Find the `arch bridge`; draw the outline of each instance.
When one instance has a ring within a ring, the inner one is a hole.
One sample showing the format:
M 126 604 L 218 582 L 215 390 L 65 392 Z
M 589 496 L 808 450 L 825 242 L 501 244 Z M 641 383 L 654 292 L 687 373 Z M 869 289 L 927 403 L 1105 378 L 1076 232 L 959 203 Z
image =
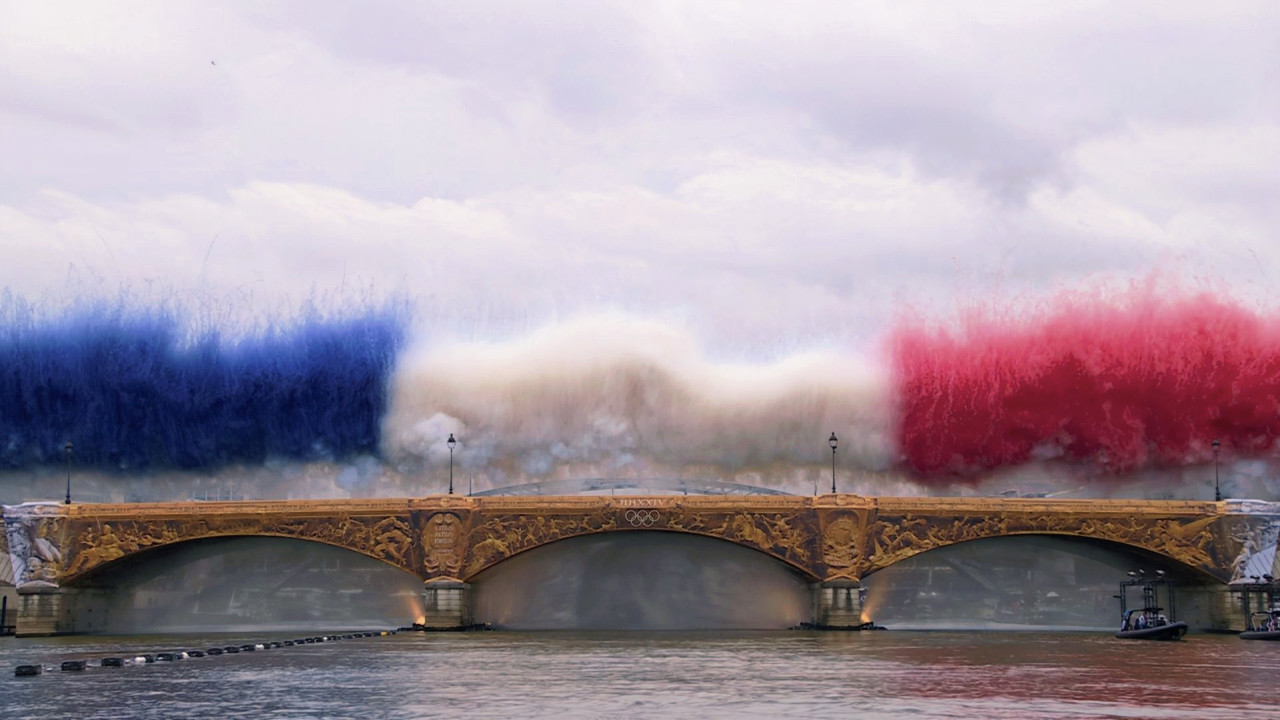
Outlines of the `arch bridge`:
M 1070 536 L 1119 545 L 1183 568 L 1204 584 L 1227 590 L 1260 564 L 1273 569 L 1280 505 L 1255 501 L 1155 501 L 1005 498 L 879 497 L 833 494 L 813 497 L 778 495 L 464 496 L 444 495 L 405 499 L 89 504 L 28 503 L 4 508 L 8 555 L 19 596 L 19 633 L 29 635 L 84 631 L 82 595 L 126 561 L 143 562 L 149 552 L 183 543 L 226 537 L 282 537 L 322 543 L 356 551 L 423 579 L 430 625 L 452 626 L 469 624 L 469 580 L 514 555 L 570 537 L 613 532 L 671 532 L 708 536 L 750 548 L 787 565 L 813 586 L 815 626 L 855 626 L 862 621 L 857 589 L 866 576 L 920 553 L 961 542 L 1014 535 Z M 1217 625 L 1235 622 L 1224 608 Z

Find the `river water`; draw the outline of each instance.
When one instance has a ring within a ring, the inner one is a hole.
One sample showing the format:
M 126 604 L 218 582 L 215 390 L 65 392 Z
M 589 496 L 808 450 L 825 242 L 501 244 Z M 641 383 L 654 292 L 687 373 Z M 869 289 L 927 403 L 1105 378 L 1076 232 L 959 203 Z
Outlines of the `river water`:
M 1276 678 L 1280 676 L 1280 643 L 1242 641 L 1233 636 L 1195 634 L 1179 644 L 1119 641 L 1102 632 L 871 632 L 867 633 L 767 632 L 555 632 L 405 633 L 154 664 L 60 672 L 61 661 L 288 639 L 324 631 L 302 633 L 36 638 L 0 638 L 0 718 L 411 718 L 642 717 L 1089 718 L 1274 718 L 1279 715 Z M 17 664 L 45 664 L 45 675 L 25 678 L 12 676 Z

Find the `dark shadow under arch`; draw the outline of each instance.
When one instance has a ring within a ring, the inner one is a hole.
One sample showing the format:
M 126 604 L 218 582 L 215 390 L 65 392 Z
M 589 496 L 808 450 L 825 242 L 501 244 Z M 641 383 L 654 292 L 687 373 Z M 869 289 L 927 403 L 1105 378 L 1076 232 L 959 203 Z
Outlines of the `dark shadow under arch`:
M 533 551 L 580 538 L 625 534 L 647 535 L 660 534 L 693 537 L 722 542 L 764 556 L 785 566 L 795 573 L 811 582 L 819 580 L 810 569 L 779 556 L 756 547 L 714 534 L 694 532 L 676 528 L 661 527 L 649 529 L 635 528 L 626 528 L 589 532 L 559 538 L 520 549 L 510 554 L 486 562 L 475 571 L 466 573 L 463 579 L 468 582 L 472 579 L 507 561 Z
M 337 549 L 366 558 L 403 572 L 408 572 L 404 568 L 380 558 L 343 545 L 313 538 L 271 533 L 245 533 L 241 534 L 209 535 L 193 538 L 188 538 L 140 549 L 115 559 L 62 578 L 61 585 L 71 587 L 93 584 L 96 577 L 138 567 L 154 560 L 190 551 L 197 547 L 217 544 L 227 540 L 255 538 L 291 541 Z
M 809 620 L 809 577 L 795 567 L 757 549 L 712 536 L 659 530 L 627 530 L 581 535 L 543 544 L 496 563 L 472 577 L 475 620 L 515 629 L 668 630 L 725 629 L 780 629 Z
M 875 568 L 864 576 L 864 579 L 902 563 L 935 552 L 968 545 L 1011 538 L 1046 537 L 1063 539 L 1069 542 L 1077 542 L 1084 546 L 1108 548 L 1130 554 L 1148 564 L 1165 566 L 1166 571 L 1174 570 L 1181 577 L 1190 582 L 1225 584 L 1223 580 L 1202 568 L 1185 563 L 1170 556 L 1139 545 L 1072 533 L 1045 531 L 1029 531 L 1003 534 L 960 541 L 934 547 L 923 550 L 886 566 Z
M 1102 629 L 1118 626 L 1119 604 L 1114 597 L 1127 572 L 1142 569 L 1152 576 L 1161 569 L 1181 588 L 1193 590 L 1222 582 L 1203 571 L 1148 550 L 1121 543 L 1061 533 L 1016 533 L 949 544 L 925 551 L 865 576 L 862 583 L 868 594 L 864 612 L 874 621 L 892 628 L 1029 629 L 1038 627 Z M 1182 602 L 1179 609 L 1190 612 L 1190 605 Z
M 403 569 L 340 546 L 299 538 L 242 535 L 209 537 L 169 544 L 115 560 L 66 584 L 68 588 L 92 592 L 96 631 L 120 633 L 215 631 L 284 628 L 384 628 L 405 625 L 421 615 L 421 580 Z

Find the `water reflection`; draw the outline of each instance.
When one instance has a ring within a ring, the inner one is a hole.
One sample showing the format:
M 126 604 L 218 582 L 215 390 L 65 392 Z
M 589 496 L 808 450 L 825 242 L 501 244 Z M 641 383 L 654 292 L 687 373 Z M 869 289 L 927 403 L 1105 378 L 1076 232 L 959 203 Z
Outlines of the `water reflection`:
M 1280 657 L 1268 643 L 1247 643 L 1230 636 L 1196 635 L 1181 643 L 1151 645 L 1113 640 L 1105 633 L 1036 633 L 920 632 L 822 633 L 784 632 L 586 633 L 581 632 L 409 634 L 118 669 L 108 668 L 5 681 L 4 717 L 370 717 L 399 719 L 429 717 L 744 717 L 1017 718 L 1109 717 L 1246 719 L 1274 717 L 1273 679 L 1280 668 Z M 16 663 L 127 651 L 146 651 L 289 637 L 288 635 L 81 637 L 0 641 L 0 666 L 9 672 Z

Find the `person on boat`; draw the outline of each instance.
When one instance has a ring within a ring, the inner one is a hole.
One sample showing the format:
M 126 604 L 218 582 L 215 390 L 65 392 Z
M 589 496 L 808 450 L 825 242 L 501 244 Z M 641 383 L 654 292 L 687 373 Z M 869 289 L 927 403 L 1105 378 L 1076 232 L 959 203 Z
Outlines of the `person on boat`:
M 1138 630 L 1146 629 L 1147 625 L 1147 615 L 1145 611 L 1138 615 L 1136 626 Z

